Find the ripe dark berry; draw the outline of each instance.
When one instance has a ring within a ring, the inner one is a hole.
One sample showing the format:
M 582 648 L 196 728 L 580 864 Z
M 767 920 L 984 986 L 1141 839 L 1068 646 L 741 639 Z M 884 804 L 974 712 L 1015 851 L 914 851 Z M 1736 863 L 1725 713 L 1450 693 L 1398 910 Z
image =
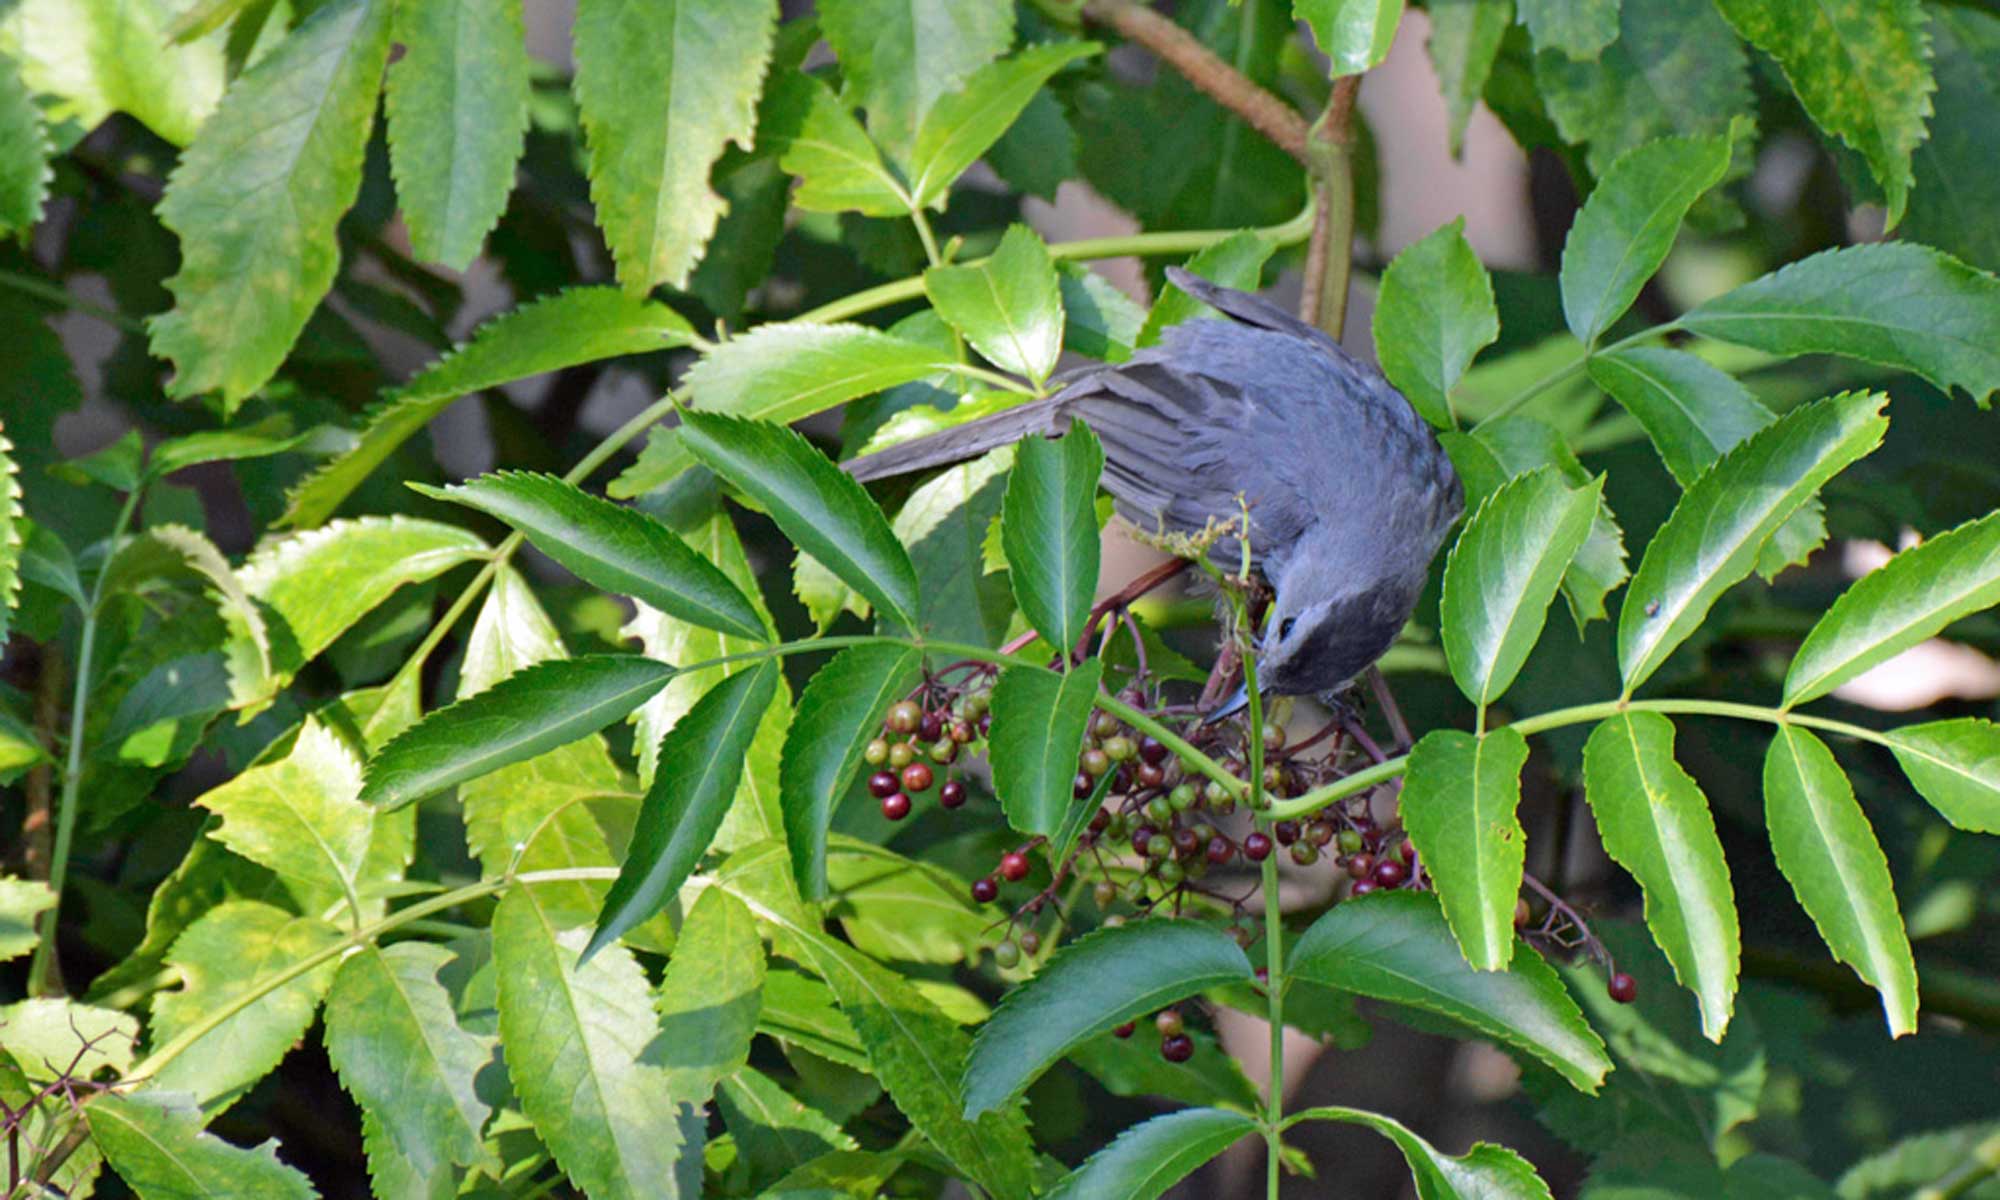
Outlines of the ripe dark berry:
M 1415 866 L 1418 858 L 1418 852 L 1412 841 L 1405 840 L 1401 843 L 1400 854 L 1404 863 L 1410 866 Z
M 898 792 L 885 797 L 881 801 L 882 816 L 891 821 L 899 821 L 907 817 L 911 810 L 911 799 L 905 794 Z
M 1073 781 L 1073 796 L 1079 800 L 1088 797 L 1095 790 L 1095 780 L 1085 772 L 1078 772 Z
M 1616 1002 L 1623 1004 L 1631 1004 L 1638 996 L 1638 986 L 1636 980 L 1628 974 L 1621 972 L 1612 975 L 1607 984 L 1607 994 Z
M 1228 838 L 1218 835 L 1210 837 L 1206 844 L 1206 856 L 1209 862 L 1218 865 L 1226 863 L 1233 856 L 1235 848 Z
M 927 791 L 934 781 L 934 773 L 929 765 L 919 762 L 914 762 L 904 768 L 901 774 L 901 779 L 903 790 L 916 793 Z
M 1178 1009 L 1169 1007 L 1161 1010 L 1156 1014 L 1155 1023 L 1157 1030 L 1164 1036 L 1173 1036 L 1184 1032 L 1184 1018 Z
M 893 773 L 886 771 L 879 771 L 870 776 L 867 786 L 870 793 L 874 798 L 883 799 L 899 790 L 900 786 L 897 776 Z
M 1242 850 L 1245 857 L 1252 862 L 1262 862 L 1272 851 L 1272 840 L 1262 832 L 1253 832 L 1243 837 Z
M 1159 833 L 1156 828 L 1148 824 L 1142 824 L 1132 833 L 1131 844 L 1134 852 L 1142 855 L 1147 853 L 1150 841 Z
M 1108 810 L 1100 808 L 1091 818 L 1087 827 L 1091 834 L 1102 834 L 1110 824 L 1111 816 Z
M 1408 871 L 1402 862 L 1392 858 L 1384 858 L 1377 863 L 1372 874 L 1373 881 L 1381 888 L 1388 889 L 1397 887 L 1407 879 Z
M 1113 1036 L 1120 1039 L 1130 1038 L 1135 1031 L 1135 1023 L 1129 1021 L 1115 1027 L 1112 1031 Z
M 922 718 L 921 708 L 912 700 L 902 700 L 892 705 L 885 719 L 885 725 L 892 733 L 907 734 L 914 732 L 918 727 Z
M 1364 896 L 1377 890 L 1376 885 L 1370 880 L 1362 880 L 1354 883 L 1350 893 L 1356 897 Z
M 1192 828 L 1186 827 L 1180 827 L 1173 831 L 1172 838 L 1175 852 L 1183 857 L 1191 855 L 1201 848 L 1201 843 Z
M 968 790 L 961 781 L 953 779 L 945 782 L 940 790 L 939 799 L 941 806 L 947 809 L 956 809 L 965 804 L 968 797 Z
M 1373 855 L 1365 853 L 1360 853 L 1352 856 L 1348 861 L 1347 870 L 1350 876 L 1357 880 L 1362 880 L 1371 875 L 1375 868 L 1376 861 Z
M 990 903 L 998 897 L 998 884 L 992 877 L 984 877 L 975 881 L 971 886 L 971 896 L 974 901 L 981 904 Z
M 1017 851 L 1010 851 L 1002 855 L 999 864 L 999 872 L 1002 877 L 1011 882 L 1017 882 L 1025 877 L 1029 871 L 1029 862 L 1026 856 Z
M 1138 751 L 1141 758 L 1146 764 L 1159 765 L 1164 763 L 1169 754 L 1168 748 L 1163 744 L 1149 735 L 1142 735 L 1138 743 Z
M 944 717 L 942 713 L 933 711 L 922 714 L 917 728 L 918 736 L 925 741 L 936 741 L 944 734 Z
M 1273 830 L 1273 834 L 1279 845 L 1289 846 L 1296 842 L 1301 834 L 1298 822 L 1286 820 L 1275 823 Z
M 1166 771 L 1162 767 L 1152 764 L 1142 763 L 1136 771 L 1135 776 L 1137 783 L 1143 788 L 1158 788 L 1164 785 L 1166 778 Z
M 880 766 L 886 762 L 890 751 L 889 743 L 884 738 L 874 738 L 865 746 L 863 758 L 870 766 Z
M 1171 1063 L 1185 1063 L 1193 1056 L 1195 1047 L 1192 1038 L 1183 1033 L 1163 1038 L 1160 1051 L 1163 1058 Z

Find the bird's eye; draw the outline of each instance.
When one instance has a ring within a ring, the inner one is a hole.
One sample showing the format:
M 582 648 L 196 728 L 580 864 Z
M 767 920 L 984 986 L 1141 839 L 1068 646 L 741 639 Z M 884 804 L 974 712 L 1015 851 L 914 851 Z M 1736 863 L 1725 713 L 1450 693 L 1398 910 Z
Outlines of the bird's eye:
M 1288 640 L 1296 623 L 1296 617 L 1288 617 L 1283 619 L 1279 627 L 1279 635 L 1281 641 Z

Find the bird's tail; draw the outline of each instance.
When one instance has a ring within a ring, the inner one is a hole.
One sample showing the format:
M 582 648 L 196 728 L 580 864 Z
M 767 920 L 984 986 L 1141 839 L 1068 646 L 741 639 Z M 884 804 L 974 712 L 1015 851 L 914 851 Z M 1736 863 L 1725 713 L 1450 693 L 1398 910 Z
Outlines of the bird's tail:
M 856 479 L 865 482 L 964 461 L 1031 435 L 1054 436 L 1067 428 L 1068 418 L 1057 397 L 1027 403 L 843 463 L 844 469 Z

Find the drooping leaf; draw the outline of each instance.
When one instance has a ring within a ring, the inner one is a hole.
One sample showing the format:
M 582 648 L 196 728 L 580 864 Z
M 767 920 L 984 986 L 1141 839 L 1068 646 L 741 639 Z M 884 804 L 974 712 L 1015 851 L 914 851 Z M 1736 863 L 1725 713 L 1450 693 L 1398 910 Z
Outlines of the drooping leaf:
M 223 37 L 212 36 L 173 46 L 168 37 L 175 6 L 150 2 L 109 5 L 82 0 L 41 0 L 12 6 L 0 24 L 0 53 L 15 60 L 28 91 L 47 98 L 42 116 L 52 128 L 68 124 L 87 134 L 114 112 L 126 112 L 171 144 L 185 147 L 215 109 L 226 82 Z
M 1678 320 L 1682 329 L 1781 355 L 1824 353 L 1844 356 L 1918 374 L 1945 391 L 1962 388 L 1984 407 L 2000 387 L 2000 279 L 1974 270 L 1938 250 L 1906 242 L 1884 242 L 1825 251 L 1789 265 L 1696 307 Z
M 1685 215 L 1702 194 L 1721 180 L 1730 163 L 1730 140 L 1725 136 L 1665 138 L 1639 146 L 1618 157 L 1604 174 L 1577 215 L 1564 244 L 1560 279 L 1565 318 L 1572 333 L 1590 347 L 1628 310 L 1643 286 L 1658 270 L 1672 248 Z
M 1514 0 L 1450 0 L 1428 9 L 1432 33 L 1426 43 L 1430 59 L 1440 84 L 1447 111 L 1447 143 L 1454 159 L 1462 154 L 1465 131 L 1474 108 L 1483 95 L 1506 32 L 1514 17 Z
M 55 906 L 56 898 L 45 882 L 0 876 L 0 962 L 32 952 L 39 940 L 36 930 L 39 914 Z
M 1827 480 L 1878 446 L 1888 424 L 1880 412 L 1887 398 L 1879 393 L 1845 393 L 1797 408 L 1734 447 L 1690 486 L 1651 542 L 1623 602 L 1619 622 L 1619 660 L 1627 694 L 1638 687 L 1705 618 L 1720 595 L 1755 569 L 1762 546 Z
M 1463 235 L 1463 218 L 1459 218 L 1404 248 L 1384 272 L 1372 326 L 1383 371 L 1425 419 L 1437 428 L 1455 428 L 1449 394 L 1476 354 L 1498 336 L 1499 324 L 1490 279 Z
M 1067 260 L 1058 264 L 1058 281 L 1065 320 L 1063 330 L 1064 348 L 1104 362 L 1119 362 L 1132 356 L 1147 314 L 1136 302 L 1099 274 L 1085 266 Z
M 1766 820 L 1776 861 L 1832 952 L 1880 993 L 1892 1037 L 1915 1032 L 1918 1001 L 1916 971 L 1886 859 L 1846 777 L 1830 750 L 1807 729 L 1781 724 L 1766 756 L 1763 775 Z
M 286 757 L 254 767 L 201 796 L 197 802 L 222 818 L 208 834 L 235 852 L 277 874 L 306 913 L 321 913 L 359 892 L 377 814 L 360 802 L 361 766 L 341 737 L 309 716 Z
M 797 547 L 813 556 L 907 630 L 917 628 L 918 583 L 908 556 L 880 509 L 861 486 L 797 434 L 778 425 L 717 414 L 704 410 L 684 412 L 680 441 L 709 468 L 758 503 Z
M 584 961 L 670 902 L 711 844 L 735 796 L 749 749 L 780 682 L 778 662 L 770 659 L 753 669 L 722 678 L 668 733 L 659 750 L 659 765 L 641 806 L 630 850 L 604 905 L 595 933 L 583 953 Z
M 575 89 L 590 156 L 591 198 L 625 292 L 641 296 L 660 283 L 684 287 L 726 204 L 709 186 L 710 170 L 731 140 L 747 151 L 752 148 L 758 98 L 771 54 L 779 6 L 772 0 L 678 0 L 666 5 L 633 4 L 620 0 L 581 0 L 574 23 Z
M 520 472 L 498 472 L 444 489 L 419 488 L 426 494 L 481 510 L 520 530 L 532 544 L 591 585 L 606 591 L 629 595 L 673 616 L 744 638 L 762 640 L 768 635 L 763 617 L 731 580 L 659 521 L 639 511 L 604 500 L 551 476 Z
M 1023 224 L 1010 225 L 992 256 L 969 266 L 936 266 L 924 273 L 924 290 L 936 308 L 987 360 L 1002 368 L 1029 377 L 1039 387 L 1053 369 L 1063 346 L 1064 309 L 1054 264 L 1038 234 Z
M 411 380 L 372 412 L 355 445 L 308 476 L 290 491 L 280 524 L 307 529 L 323 523 L 358 485 L 405 441 L 463 395 L 583 363 L 685 345 L 693 330 L 670 308 L 656 301 L 632 298 L 612 287 L 579 287 L 525 304 L 479 327 L 472 338 Z
M 1559 51 L 1570 59 L 1592 60 L 1619 35 L 1620 0 L 1519 0 L 1520 15 L 1538 51 Z
M 1554 468 L 1541 468 L 1511 480 L 1487 497 L 1474 513 L 1447 558 L 1440 604 L 1442 641 L 1452 673 L 1462 692 L 1476 705 L 1488 706 L 1505 693 L 1540 637 L 1547 612 L 1568 568 L 1588 537 L 1599 510 L 1602 480 L 1572 489 Z
M 1936 86 L 1928 137 L 1914 151 L 1911 167 L 1914 181 L 1901 231 L 1906 238 L 1939 248 L 1973 266 L 1989 272 L 2000 271 L 2000 174 L 1983 168 L 2000 154 L 2000 128 L 1983 119 L 2000 89 L 2000 16 L 1968 6 L 1929 6 L 1927 11 Z
M 1419 1200 L 1551 1200 L 1550 1189 L 1526 1160 L 1505 1146 L 1479 1142 L 1461 1156 L 1446 1156 L 1399 1122 L 1380 1114 L 1349 1108 L 1322 1105 L 1293 1115 L 1290 1120 L 1332 1120 L 1369 1127 L 1395 1143 L 1410 1167 Z
M 1515 955 L 1514 917 L 1525 859 L 1525 834 L 1516 812 L 1520 798 L 1520 773 L 1529 752 L 1524 736 L 1505 725 L 1477 736 L 1449 729 L 1429 732 L 1411 750 L 1400 804 L 1407 829 L 1438 894 L 1445 915 L 1469 963 L 1478 970 L 1503 970 Z
M 825 37 L 838 57 L 853 100 L 869 114 L 870 131 L 899 156 L 914 144 L 921 124 L 940 98 L 961 88 L 976 72 L 1008 49 L 1014 33 L 1013 8 L 999 0 L 830 0 L 818 11 Z
M 105 1094 L 83 1110 L 90 1134 L 108 1164 L 141 1200 L 170 1200 L 214 1196 L 255 1196 L 278 1200 L 305 1200 L 319 1195 L 304 1175 L 279 1160 L 276 1141 L 267 1141 L 255 1149 L 238 1148 L 203 1130 L 204 1116 L 185 1098 L 151 1092 L 137 1096 Z
M 32 95 L 14 59 L 0 53 L 0 238 L 23 234 L 40 222 L 52 172 L 49 162 L 53 149 Z
M 1061 674 L 1026 665 L 1004 668 L 992 691 L 991 760 L 996 788 L 1010 825 L 1022 834 L 1055 837 L 1079 802 L 1072 791 L 1083 739 L 1102 676 L 1102 660 L 1093 657 Z
M 406 52 L 388 71 L 386 110 L 390 159 L 413 250 L 418 257 L 462 271 L 475 256 L 504 209 L 524 144 L 530 97 L 530 61 L 525 47 L 522 8 L 518 0 L 463 6 L 444 0 L 412 0 L 397 3 L 393 35 Z
M 177 367 L 168 389 L 178 399 L 218 391 L 227 413 L 272 378 L 339 268 L 335 225 L 356 196 L 376 99 L 388 55 L 392 5 L 381 0 L 337 0 L 322 6 L 237 80 L 174 170 L 159 209 L 160 219 L 181 238 L 182 269 L 166 282 L 177 298 L 174 310 L 151 320 L 151 349 Z
M 1989 514 L 1899 553 L 1880 568 L 1857 580 L 1822 616 L 1796 652 L 1786 676 L 1784 699 L 1787 706 L 1803 703 L 1830 692 L 1874 666 L 1926 640 L 1956 620 L 2000 604 L 2000 514 Z
M 1892 228 L 1901 220 L 1912 182 L 1910 159 L 1913 149 L 1924 140 L 1934 86 L 1927 60 L 1926 10 L 1915 0 L 1718 0 L 1718 8 L 1744 39 L 1774 57 L 1813 122 L 1860 153 L 1887 197 L 1887 225 Z
M 1439 1013 L 1546 1063 L 1580 1092 L 1595 1093 L 1611 1066 L 1604 1049 L 1549 966 L 1529 948 L 1517 948 L 1506 971 L 1479 972 L 1467 964 L 1433 895 L 1396 890 L 1342 903 L 1318 919 L 1292 947 L 1286 974 L 1374 998 Z
M 881 153 L 850 110 L 819 78 L 795 72 L 775 80 L 771 86 L 770 124 L 764 133 L 781 147 L 780 169 L 799 178 L 799 186 L 790 198 L 798 209 L 820 212 L 853 212 L 876 217 L 906 216 L 916 206 L 904 183 L 884 162 Z
M 1062 439 L 1028 438 L 1018 445 L 1002 509 L 1002 540 L 1008 559 L 1011 584 L 1024 616 L 1055 646 L 1072 649 L 1082 637 L 1099 576 L 1100 535 L 1093 508 L 1104 457 L 1098 440 L 1085 425 L 1077 421 Z
M 1644 894 L 1646 923 L 1681 983 L 1695 994 L 1701 1005 L 1703 1032 L 1719 1043 L 1731 1016 L 1740 960 L 1740 935 L 1729 873 L 1706 800 L 1697 784 L 1673 758 L 1673 722 L 1656 712 L 1624 712 L 1597 725 L 1584 748 L 1585 791 L 1607 853 L 1637 879 Z
M 398 808 L 512 764 L 527 760 L 597 731 L 624 717 L 667 684 L 676 669 L 652 659 L 629 655 L 598 655 L 540 663 L 519 671 L 478 694 L 431 713 L 369 759 L 361 800 L 385 809 Z
M 1360 73 L 1380 64 L 1388 53 L 1398 28 L 1404 7 L 1403 0 L 1293 0 L 1294 15 L 1308 25 L 1319 48 L 1330 60 L 1329 74 L 1335 77 Z
M 989 64 L 968 77 L 962 89 L 940 96 L 923 119 L 909 157 L 912 207 L 940 206 L 952 183 L 999 139 L 1050 77 L 1069 63 L 1098 52 L 1099 45 L 1088 42 L 1057 42 L 1030 47 L 1007 59 Z
M 1154 1200 L 1173 1185 L 1241 1139 L 1258 1133 L 1255 1120 L 1239 1112 L 1215 1108 L 1190 1108 L 1154 1117 L 1126 1130 L 1057 1183 L 1048 1200 L 1096 1200 L 1101 1197 L 1123 1200 Z
M 1971 832 L 2000 833 L 2000 725 L 1975 717 L 1930 722 L 1896 729 L 1888 735 L 1890 747 L 1915 789 L 1953 825 Z
M 965 1074 L 965 1112 L 975 1117 L 1011 1099 L 1068 1051 L 1090 1037 L 1215 985 L 1252 980 L 1252 966 L 1240 946 L 1217 928 L 1193 922 L 1154 919 L 1101 930 L 1065 945 L 1033 978 L 1009 991 L 975 1039 Z
M 917 681 L 921 657 L 914 649 L 891 643 L 857 645 L 841 652 L 813 675 L 801 693 L 795 718 L 784 745 L 780 777 L 786 841 L 800 892 L 812 900 L 824 897 L 827 891 L 826 840 L 834 810 L 855 778 L 866 742 L 875 734 L 889 705 L 904 696 Z

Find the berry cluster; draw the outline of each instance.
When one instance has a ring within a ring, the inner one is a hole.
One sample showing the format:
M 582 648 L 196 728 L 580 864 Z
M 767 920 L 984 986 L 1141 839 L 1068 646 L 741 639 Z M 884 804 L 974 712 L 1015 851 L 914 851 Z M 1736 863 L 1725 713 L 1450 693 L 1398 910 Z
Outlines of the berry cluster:
M 1184 1018 L 1177 1008 L 1168 1007 L 1154 1015 L 1154 1026 L 1161 1036 L 1160 1054 L 1167 1062 L 1184 1063 L 1192 1057 L 1195 1047 L 1193 1039 L 1186 1031 Z M 1136 1030 L 1136 1022 L 1127 1022 L 1113 1028 L 1113 1036 L 1122 1039 L 1129 1039 Z
M 892 705 L 884 719 L 884 736 L 871 740 L 864 749 L 863 760 L 874 769 L 866 786 L 880 803 L 883 817 L 898 822 L 910 814 L 913 796 L 928 792 L 936 781 L 936 768 L 945 769 L 946 777 L 938 792 L 938 803 L 947 810 L 962 807 L 970 796 L 964 783 L 950 776 L 949 767 L 957 760 L 962 747 L 985 735 L 990 725 L 986 692 L 969 692 L 959 699 L 955 711 L 943 707 L 927 710 L 914 699 L 904 699 Z

